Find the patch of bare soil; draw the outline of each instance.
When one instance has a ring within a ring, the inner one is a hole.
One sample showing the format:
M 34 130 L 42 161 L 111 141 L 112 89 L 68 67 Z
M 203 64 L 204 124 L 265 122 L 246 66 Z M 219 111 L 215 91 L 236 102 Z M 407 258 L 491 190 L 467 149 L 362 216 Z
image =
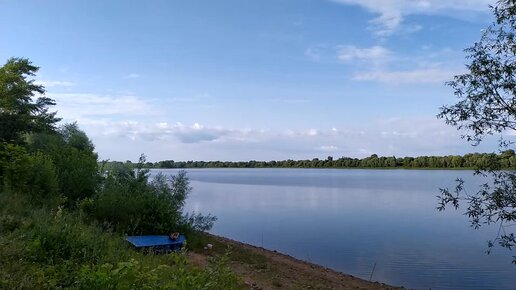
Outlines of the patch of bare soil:
M 405 288 L 391 286 L 381 283 L 375 282 L 371 282 L 317 265 L 296 259 L 287 255 L 242 243 L 221 237 L 210 235 L 210 239 L 213 244 L 213 250 L 203 250 L 189 253 L 190 259 L 193 263 L 201 267 L 206 266 L 208 257 L 222 253 L 222 249 L 230 248 L 229 260 L 229 264 L 232 269 L 245 283 L 244 289 L 368 289 L 403 289 Z

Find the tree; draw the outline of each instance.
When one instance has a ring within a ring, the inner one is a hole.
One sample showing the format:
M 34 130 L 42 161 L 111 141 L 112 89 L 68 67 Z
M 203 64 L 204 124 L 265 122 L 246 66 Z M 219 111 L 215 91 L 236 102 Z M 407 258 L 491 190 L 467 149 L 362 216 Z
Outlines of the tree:
M 88 137 L 85 132 L 79 129 L 77 122 L 72 123 L 67 123 L 60 127 L 58 131 L 67 145 L 76 148 L 76 149 L 89 152 L 93 154 L 95 148 L 92 142 Z
M 51 131 L 55 130 L 55 125 L 60 119 L 56 117 L 56 112 L 48 112 L 49 106 L 55 105 L 55 101 L 49 98 L 44 96 L 45 91 L 42 85 L 38 85 L 33 80 L 27 78 L 35 75 L 39 68 L 33 65 L 28 59 L 20 58 L 11 58 L 0 69 L 0 142 L 19 143 L 23 142 L 21 138 L 24 133 L 34 132 Z M 36 100 L 32 100 L 36 95 L 40 95 Z
M 448 84 L 454 89 L 454 94 L 460 99 L 455 105 L 441 107 L 438 117 L 444 119 L 447 124 L 454 126 L 459 130 L 466 131 L 462 137 L 476 145 L 489 135 L 498 134 L 503 136 L 506 132 L 516 130 L 516 44 L 515 40 L 516 28 L 516 0 L 500 0 L 495 7 L 491 7 L 496 20 L 483 33 L 480 40 L 464 51 L 468 53 L 467 73 L 455 76 Z M 501 246 L 510 249 L 516 244 L 514 229 L 506 226 L 516 223 L 516 174 L 512 171 L 500 171 L 500 162 L 494 162 L 494 158 L 488 156 L 479 163 L 479 174 L 489 175 L 493 176 L 493 181 L 482 186 L 476 194 L 469 195 L 464 191 L 463 181 L 459 179 L 455 190 L 442 189 L 438 209 L 443 211 L 449 203 L 457 209 L 462 201 L 469 204 L 465 213 L 470 219 L 472 226 L 478 229 L 481 225 L 495 223 L 499 225 L 499 234 L 494 240 L 488 242 L 489 250 L 497 243 Z M 500 148 L 507 149 L 512 143 L 500 138 Z M 512 261 L 516 265 L 516 255 Z
M 42 152 L 50 157 L 55 166 L 59 183 L 59 189 L 62 195 L 67 198 L 67 205 L 74 206 L 76 202 L 85 198 L 93 196 L 96 191 L 99 184 L 98 157 L 94 150 L 94 145 L 84 132 L 78 128 L 77 122 L 63 125 L 58 128 L 56 133 L 50 134 L 43 133 L 31 134 L 26 137 L 26 146 L 32 154 Z

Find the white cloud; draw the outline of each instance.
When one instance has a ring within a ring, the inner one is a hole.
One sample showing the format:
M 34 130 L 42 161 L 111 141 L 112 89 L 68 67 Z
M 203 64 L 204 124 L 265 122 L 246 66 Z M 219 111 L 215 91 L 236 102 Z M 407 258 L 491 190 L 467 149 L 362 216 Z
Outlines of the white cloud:
M 36 80 L 34 83 L 38 85 L 42 85 L 47 88 L 50 87 L 57 87 L 62 86 L 67 87 L 74 86 L 75 84 L 74 82 L 66 81 L 62 81 L 44 80 Z
M 351 79 L 357 81 L 373 81 L 381 83 L 393 85 L 410 84 L 442 84 L 446 81 L 450 80 L 455 75 L 464 73 L 463 64 L 457 61 L 462 55 L 458 51 L 454 51 L 447 48 L 432 50 L 429 48 L 421 48 L 421 53 L 409 56 L 405 55 L 399 55 L 388 49 L 382 46 L 375 46 L 364 48 L 360 48 L 350 45 L 340 46 L 337 52 L 337 57 L 341 60 L 352 65 L 355 71 L 352 74 Z
M 47 93 L 47 96 L 57 101 L 57 107 L 60 116 L 68 120 L 77 120 L 103 116 L 112 118 L 122 116 L 133 116 L 150 115 L 156 113 L 158 110 L 147 101 L 140 97 L 131 95 L 103 95 L 88 93 Z
M 141 76 L 141 75 L 136 73 L 133 73 L 126 75 L 125 78 L 133 79 L 140 78 Z
M 168 99 L 169 101 L 174 102 L 192 102 L 196 101 L 196 98 L 188 97 L 176 97 Z
M 143 121 L 130 121 L 126 120 L 122 121 L 87 119 L 82 119 L 79 124 L 88 132 L 92 132 L 92 136 L 96 136 L 126 137 L 132 140 L 138 140 L 147 142 L 162 141 L 176 141 L 184 144 L 217 141 L 224 137 L 228 139 L 237 138 L 241 140 L 245 140 L 245 136 L 252 132 L 248 130 L 231 130 L 218 127 L 206 127 L 198 123 L 187 126 L 180 122 L 173 123 L 163 122 L 152 123 Z M 253 131 L 252 134 L 260 134 L 260 131 Z
M 312 101 L 311 99 L 299 98 L 274 98 L 276 99 L 271 99 L 271 101 L 276 102 L 278 102 L 288 104 L 304 104 L 311 103 Z
M 194 123 L 194 124 L 190 126 L 186 126 L 181 123 L 178 123 L 170 125 L 165 122 L 158 124 L 157 128 L 153 128 L 153 126 L 147 127 L 148 128 L 142 127 L 142 132 L 145 136 L 145 134 L 152 139 L 162 139 L 170 137 L 174 137 L 183 143 L 195 143 L 207 141 L 214 141 L 219 139 L 222 137 L 231 133 L 231 131 L 219 128 L 206 128 L 202 125 L 198 123 Z
M 246 160 L 299 159 L 324 158 L 329 154 L 337 158 L 342 156 L 365 157 L 371 152 L 381 155 L 414 155 L 451 154 L 465 151 L 468 147 L 460 139 L 456 130 L 435 119 L 386 119 L 364 122 L 360 125 L 350 126 L 339 124 L 326 128 L 315 127 L 283 129 L 251 128 L 231 128 L 197 122 L 192 122 L 187 125 L 170 119 L 170 114 L 162 112 L 153 102 L 138 96 L 126 95 L 68 94 L 49 93 L 49 97 L 57 100 L 59 113 L 67 122 L 77 120 L 81 128 L 92 138 L 101 157 L 119 160 L 134 159 L 143 152 L 151 155 L 151 160 L 173 159 L 178 160 Z
M 395 118 L 370 121 L 357 126 L 344 126 L 329 128 L 322 128 L 275 130 L 240 128 L 226 128 L 196 123 L 190 125 L 165 121 L 158 122 L 140 121 L 111 121 L 92 119 L 79 121 L 79 124 L 92 138 L 103 158 L 110 158 L 122 160 L 135 157 L 144 152 L 151 154 L 153 160 L 173 159 L 178 160 L 246 160 L 299 159 L 324 158 L 329 154 L 337 158 L 342 156 L 357 157 L 365 157 L 373 153 L 385 156 L 401 156 L 454 154 L 475 151 L 487 151 L 491 150 L 474 147 L 469 147 L 465 141 L 461 140 L 457 131 L 440 120 L 425 118 Z
M 313 101 L 309 99 L 304 99 L 300 98 L 298 99 L 284 99 L 280 100 L 284 103 L 293 104 L 305 104 L 310 103 Z
M 485 12 L 489 10 L 488 5 L 495 3 L 495 0 L 380 0 L 331 0 L 331 1 L 347 5 L 357 5 L 362 7 L 373 13 L 378 14 L 378 16 L 370 21 L 370 27 L 377 36 L 385 37 L 399 30 L 402 25 L 405 16 L 410 15 L 438 15 L 443 14 L 453 16 L 459 12 Z
M 308 136 L 317 136 L 319 133 L 317 129 L 312 129 L 314 128 L 307 130 L 304 134 Z
M 336 152 L 340 149 L 336 146 L 332 145 L 324 145 L 317 148 L 317 149 L 324 152 Z
M 350 45 L 345 46 L 339 46 L 338 51 L 338 58 L 342 61 L 352 61 L 357 60 L 374 62 L 379 61 L 386 60 L 390 57 L 391 53 L 389 50 L 382 46 L 374 46 L 367 48 L 360 48 Z
M 387 36 L 393 33 L 400 25 L 402 21 L 402 15 L 400 11 L 390 9 L 385 11 L 381 12 L 380 16 L 376 18 L 369 21 L 371 25 L 369 28 L 374 31 L 377 36 Z
M 304 54 L 306 58 L 313 62 L 322 63 L 335 62 L 335 51 L 338 47 L 336 49 L 335 45 L 330 44 L 326 43 L 317 43 L 311 45 L 305 49 Z
M 318 49 L 314 48 L 307 48 L 305 51 L 305 56 L 306 56 L 313 61 L 319 61 L 321 58 L 321 53 Z
M 441 68 L 423 68 L 421 69 L 418 68 L 410 70 L 398 70 L 400 71 L 390 70 L 373 71 L 363 72 L 356 72 L 351 79 L 359 81 L 375 81 L 387 84 L 399 85 L 400 84 L 420 84 L 443 83 L 453 78 L 453 76 L 462 72 L 462 70 Z

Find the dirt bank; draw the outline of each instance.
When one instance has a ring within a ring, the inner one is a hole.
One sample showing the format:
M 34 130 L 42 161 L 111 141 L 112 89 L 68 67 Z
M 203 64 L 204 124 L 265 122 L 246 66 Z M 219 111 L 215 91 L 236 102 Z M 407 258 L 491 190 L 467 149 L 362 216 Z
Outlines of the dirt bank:
M 376 282 L 371 282 L 349 275 L 344 274 L 318 265 L 299 260 L 287 255 L 242 243 L 225 238 L 211 235 L 207 235 L 204 242 L 214 245 L 212 250 L 201 247 L 190 252 L 189 255 L 193 263 L 202 266 L 206 265 L 208 257 L 225 253 L 228 248 L 230 249 L 229 260 L 229 264 L 232 269 L 243 281 L 242 289 L 404 289 L 401 287 L 395 287 Z

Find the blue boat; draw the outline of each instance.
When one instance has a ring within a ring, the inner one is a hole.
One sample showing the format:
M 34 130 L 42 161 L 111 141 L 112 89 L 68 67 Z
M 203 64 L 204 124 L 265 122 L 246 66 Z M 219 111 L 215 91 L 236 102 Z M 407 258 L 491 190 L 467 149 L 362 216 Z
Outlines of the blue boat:
M 125 239 L 135 247 L 142 249 L 149 249 L 159 253 L 164 252 L 179 251 L 184 245 L 186 240 L 184 235 L 179 235 L 176 239 L 172 239 L 170 236 L 162 235 L 148 235 L 146 236 L 127 236 Z

